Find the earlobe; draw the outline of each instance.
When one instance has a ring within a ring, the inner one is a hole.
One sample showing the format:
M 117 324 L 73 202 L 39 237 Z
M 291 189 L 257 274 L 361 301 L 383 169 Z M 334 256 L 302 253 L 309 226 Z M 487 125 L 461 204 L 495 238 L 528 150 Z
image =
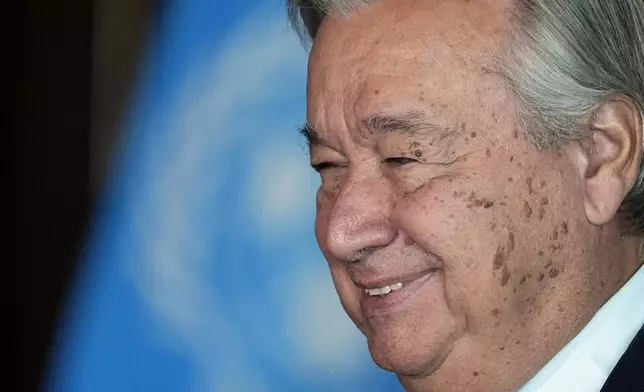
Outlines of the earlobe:
M 584 205 L 588 220 L 593 224 L 599 226 L 609 222 L 615 216 L 624 197 L 624 181 L 618 174 L 605 169 L 602 169 L 591 177 L 586 179 L 586 188 Z
M 606 98 L 596 110 L 589 124 L 592 132 L 589 143 L 580 153 L 584 156 L 581 160 L 585 162 L 583 170 L 583 180 L 585 185 L 584 204 L 587 217 L 592 224 L 603 225 L 615 217 L 624 198 L 634 185 L 638 175 L 642 153 L 642 117 L 638 107 L 629 98 L 620 95 Z

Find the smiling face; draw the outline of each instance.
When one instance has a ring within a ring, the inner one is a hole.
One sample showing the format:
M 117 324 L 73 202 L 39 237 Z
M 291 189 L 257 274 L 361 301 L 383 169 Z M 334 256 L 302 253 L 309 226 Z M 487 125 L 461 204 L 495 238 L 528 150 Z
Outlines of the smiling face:
M 512 97 L 501 78 L 491 72 L 491 56 L 501 56 L 507 35 L 509 10 L 499 3 L 493 7 L 485 2 L 382 2 L 354 13 L 347 19 L 326 17 L 314 42 L 309 65 L 307 118 L 313 166 L 320 171 L 322 181 L 317 196 L 316 236 L 329 265 L 339 297 L 347 313 L 367 337 L 371 355 L 380 366 L 397 372 L 408 389 L 431 386 L 450 391 L 479 385 L 477 390 L 515 388 L 528 379 L 588 320 L 588 310 L 599 306 L 591 292 L 604 284 L 601 267 L 591 267 L 583 256 L 599 240 L 584 215 L 580 175 L 565 153 L 536 151 L 523 139 Z

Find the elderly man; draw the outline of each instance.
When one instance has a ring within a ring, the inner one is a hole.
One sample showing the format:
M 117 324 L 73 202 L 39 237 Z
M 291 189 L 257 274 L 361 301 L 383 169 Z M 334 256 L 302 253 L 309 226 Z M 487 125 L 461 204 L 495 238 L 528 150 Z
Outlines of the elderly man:
M 317 198 L 316 234 L 344 309 L 367 338 L 372 358 L 380 367 L 395 372 L 408 391 L 644 391 L 644 329 L 644 172 L 643 168 L 644 58 L 644 3 L 640 0 L 375 0 L 294 0 L 288 6 L 290 17 L 302 36 L 312 41 L 308 72 L 307 119 L 303 132 L 309 140 L 311 165 L 322 176 Z

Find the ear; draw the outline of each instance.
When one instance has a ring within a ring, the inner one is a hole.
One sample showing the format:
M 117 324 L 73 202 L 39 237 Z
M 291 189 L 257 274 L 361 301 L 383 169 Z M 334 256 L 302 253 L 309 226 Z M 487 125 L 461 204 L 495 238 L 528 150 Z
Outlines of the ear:
M 577 153 L 576 163 L 580 171 L 584 185 L 584 204 L 587 217 L 592 224 L 603 225 L 614 218 L 624 198 L 636 182 L 642 157 L 644 135 L 642 117 L 639 108 L 629 98 L 622 95 L 612 95 L 605 98 L 595 111 L 589 125 L 592 133 L 589 140 L 581 143 L 582 147 Z

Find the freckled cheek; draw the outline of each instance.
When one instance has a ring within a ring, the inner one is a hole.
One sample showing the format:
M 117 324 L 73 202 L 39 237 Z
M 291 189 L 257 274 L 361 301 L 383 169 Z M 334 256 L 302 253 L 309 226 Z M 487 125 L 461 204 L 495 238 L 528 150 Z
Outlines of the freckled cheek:
M 400 228 L 404 231 L 418 244 L 431 244 L 435 246 L 442 242 L 454 234 L 454 230 L 455 220 L 450 217 L 455 217 L 458 213 L 456 206 L 445 205 L 437 206 L 434 202 L 415 199 L 396 204 L 398 208 L 394 213 L 394 220 Z
M 491 309 L 500 307 L 498 300 L 501 294 L 489 295 L 506 289 L 499 283 L 502 279 L 501 272 L 493 270 L 493 260 L 499 241 L 507 241 L 507 237 L 503 237 L 503 224 L 499 224 L 497 229 L 491 231 L 490 226 L 503 207 L 494 205 L 488 208 L 484 208 L 486 198 L 477 196 L 471 197 L 473 189 L 478 189 L 474 184 L 453 184 L 449 183 L 443 186 L 436 185 L 432 188 L 411 194 L 399 200 L 396 204 L 395 218 L 399 226 L 419 246 L 426 252 L 439 258 L 444 268 L 445 301 L 453 314 L 462 318 L 473 318 L 472 322 L 475 329 L 479 329 L 497 320 L 490 321 L 488 316 Z
M 448 184 L 437 184 L 421 188 L 398 199 L 393 215 L 393 220 L 415 241 L 420 244 L 427 244 L 428 250 L 445 248 L 451 252 L 453 248 L 466 246 L 471 240 L 470 236 L 491 231 L 487 223 L 493 221 L 493 206 L 487 205 L 490 201 L 485 198 L 472 198 L 471 186 L 452 186 Z M 459 241 L 464 244 L 458 245 Z

